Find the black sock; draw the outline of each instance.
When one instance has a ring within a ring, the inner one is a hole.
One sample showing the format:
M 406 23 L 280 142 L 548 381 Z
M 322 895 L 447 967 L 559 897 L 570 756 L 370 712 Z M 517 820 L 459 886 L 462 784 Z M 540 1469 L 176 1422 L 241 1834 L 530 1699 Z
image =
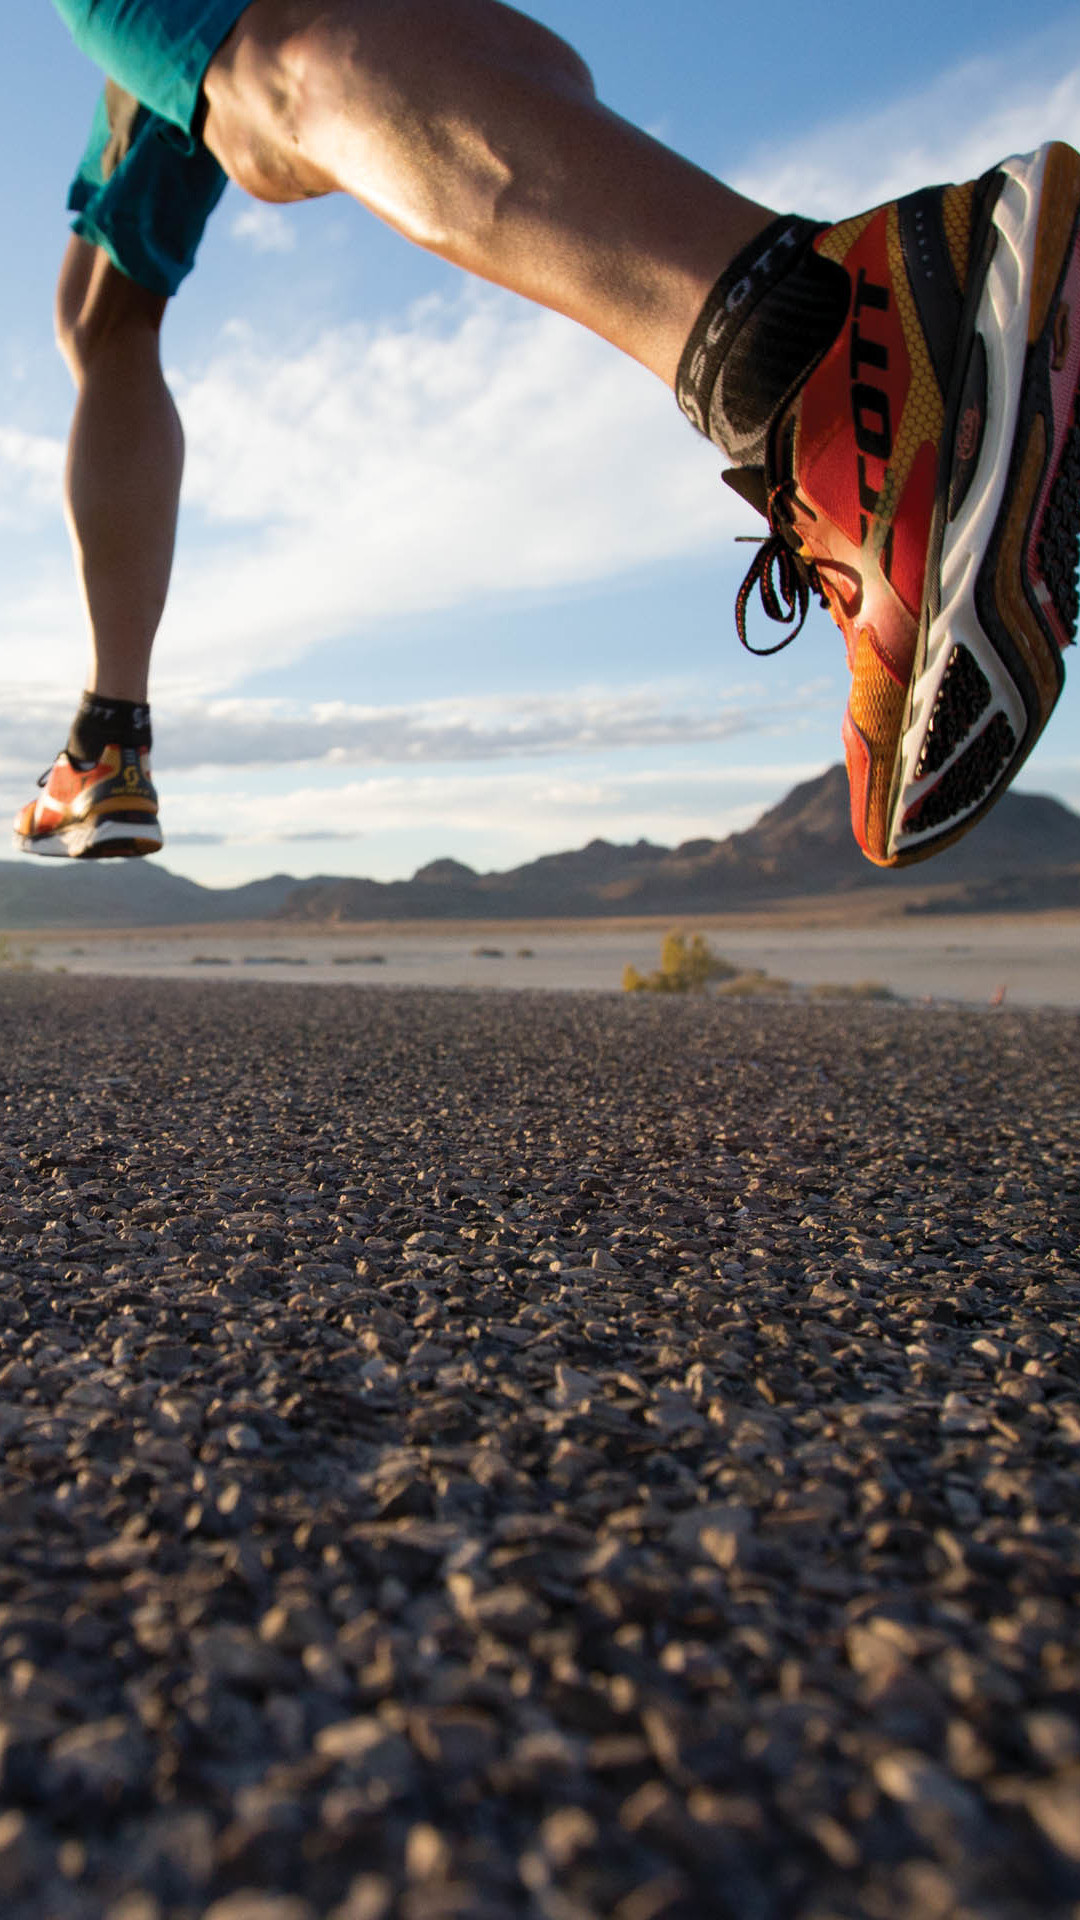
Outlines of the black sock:
M 675 388 L 680 407 L 698 430 L 722 448 L 736 466 L 763 466 L 769 430 L 778 410 L 792 397 L 810 369 L 834 341 L 847 314 L 851 287 L 845 270 L 814 251 L 812 241 L 826 224 L 791 215 L 778 218 L 739 254 L 712 289 L 684 350 Z
M 94 766 L 101 758 L 104 748 L 111 744 L 124 748 L 149 749 L 151 745 L 150 711 L 148 704 L 108 698 L 85 692 L 69 733 L 66 750 L 72 760 L 84 766 Z

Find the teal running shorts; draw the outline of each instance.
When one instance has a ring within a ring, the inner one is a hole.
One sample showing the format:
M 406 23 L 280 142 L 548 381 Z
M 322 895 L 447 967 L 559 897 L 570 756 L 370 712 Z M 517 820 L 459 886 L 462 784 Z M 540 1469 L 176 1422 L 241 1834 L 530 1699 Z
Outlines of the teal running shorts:
M 201 114 L 201 89 L 208 65 L 246 7 L 248 0 L 53 0 L 78 47 L 120 87 L 189 138 L 197 136 Z
M 105 250 L 120 270 L 151 291 L 171 296 L 192 267 L 205 224 L 225 188 L 226 176 L 199 138 L 203 110 L 202 83 L 210 62 L 249 0 L 53 0 L 79 46 L 111 79 L 97 108 L 89 141 L 67 199 L 76 233 Z
M 192 267 L 205 226 L 227 183 L 226 176 L 206 146 L 196 143 L 189 149 L 175 142 L 172 125 L 144 107 L 132 96 L 109 82 L 98 104 L 87 147 L 67 197 L 75 234 L 104 250 L 123 274 L 154 293 L 171 297 Z

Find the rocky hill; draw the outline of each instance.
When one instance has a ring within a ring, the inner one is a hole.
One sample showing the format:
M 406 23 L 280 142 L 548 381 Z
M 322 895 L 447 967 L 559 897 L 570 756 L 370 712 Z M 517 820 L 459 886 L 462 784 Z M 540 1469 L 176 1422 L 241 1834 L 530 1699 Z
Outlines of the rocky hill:
M 734 911 L 799 896 L 854 892 L 871 887 L 893 887 L 900 898 L 928 888 L 947 890 L 957 905 L 969 906 L 971 890 L 1009 884 L 1012 908 L 1058 904 L 1042 897 L 1051 884 L 1059 891 L 1080 885 L 1080 818 L 1056 799 L 1009 793 L 976 832 L 930 862 L 893 874 L 875 868 L 860 855 L 851 833 L 846 775 L 840 766 L 796 788 L 747 830 L 719 841 L 696 840 L 671 849 L 644 842 L 622 847 L 599 839 L 576 851 L 547 856 L 506 872 L 480 874 L 456 861 L 441 860 L 419 870 L 410 881 L 312 880 L 299 884 L 280 910 L 282 918 L 348 921 L 389 918 L 511 918 L 678 914 Z
M 334 876 L 300 881 L 281 874 L 234 889 L 210 889 L 172 874 L 158 862 L 70 863 L 0 862 L 0 933 L 31 928 L 178 925 L 274 918 L 310 922 L 415 919 L 514 919 L 715 913 L 759 907 L 795 897 L 855 894 L 870 887 L 892 889 L 911 910 L 1020 910 L 1080 904 L 1080 816 L 1049 797 L 1009 793 L 976 831 L 931 862 L 896 873 L 881 872 L 862 858 L 851 836 L 845 770 L 838 767 L 796 787 L 747 830 L 718 841 L 700 839 L 669 848 L 643 841 L 624 846 L 597 839 L 579 849 L 545 856 L 505 872 L 479 873 L 453 858 L 436 859 L 407 880 L 387 882 Z
M 277 910 L 299 884 L 293 876 L 280 875 L 231 889 L 211 889 L 176 875 L 154 860 L 94 862 L 40 861 L 24 856 L 17 860 L 0 861 L 0 934 L 29 929 L 144 927 L 263 919 Z

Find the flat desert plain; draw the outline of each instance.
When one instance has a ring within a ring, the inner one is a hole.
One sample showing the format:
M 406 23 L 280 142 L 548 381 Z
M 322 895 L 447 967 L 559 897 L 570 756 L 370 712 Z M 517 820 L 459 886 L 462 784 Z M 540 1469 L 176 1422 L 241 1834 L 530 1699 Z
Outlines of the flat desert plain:
M 79 974 L 184 978 L 202 969 L 218 978 L 415 986 L 617 991 L 628 962 L 644 973 L 657 966 L 662 938 L 671 925 L 704 933 L 715 950 L 741 968 L 759 968 L 799 989 L 878 983 L 902 999 L 981 1005 L 1004 998 L 1011 1005 L 1080 1009 L 1080 912 L 997 915 L 899 914 L 843 901 L 729 916 L 706 915 L 684 920 L 361 923 L 329 926 L 270 923 L 114 932 L 21 934 L 11 936 L 9 957 L 43 970 Z

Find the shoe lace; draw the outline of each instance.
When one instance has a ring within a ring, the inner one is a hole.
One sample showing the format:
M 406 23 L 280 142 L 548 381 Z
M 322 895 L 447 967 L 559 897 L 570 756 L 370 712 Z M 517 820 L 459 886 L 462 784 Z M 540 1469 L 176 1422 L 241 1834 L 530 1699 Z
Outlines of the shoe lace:
M 830 608 L 816 563 L 807 560 L 799 550 L 793 525 L 795 498 L 794 484 L 789 478 L 773 488 L 768 497 L 766 511 L 771 533 L 762 541 L 738 592 L 735 607 L 736 626 L 741 645 L 756 657 L 767 657 L 785 649 L 800 632 L 806 619 L 813 594 L 824 608 Z M 791 630 L 773 646 L 755 647 L 747 638 L 746 622 L 749 600 L 756 587 L 766 616 L 774 622 L 787 623 Z

